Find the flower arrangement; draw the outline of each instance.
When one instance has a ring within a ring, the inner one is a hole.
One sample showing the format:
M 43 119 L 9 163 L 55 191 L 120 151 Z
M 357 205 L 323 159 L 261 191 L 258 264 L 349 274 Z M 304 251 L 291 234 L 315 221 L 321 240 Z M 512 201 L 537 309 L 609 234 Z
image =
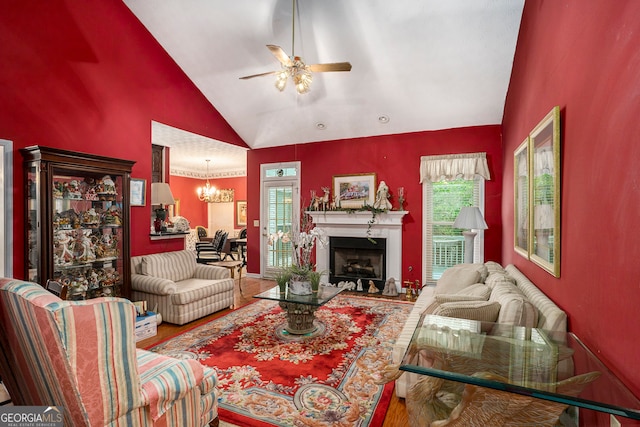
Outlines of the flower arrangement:
M 314 290 L 317 290 L 320 278 L 320 273 L 315 271 L 315 265 L 312 261 L 313 252 L 316 245 L 324 246 L 326 242 L 324 234 L 319 230 L 315 228 L 310 215 L 301 212 L 300 232 L 287 232 L 279 230 L 269 236 L 269 245 L 273 246 L 279 241 L 284 244 L 291 243 L 292 259 L 291 265 L 285 268 L 277 275 L 276 280 L 282 289 L 285 282 L 310 282 L 313 286 Z

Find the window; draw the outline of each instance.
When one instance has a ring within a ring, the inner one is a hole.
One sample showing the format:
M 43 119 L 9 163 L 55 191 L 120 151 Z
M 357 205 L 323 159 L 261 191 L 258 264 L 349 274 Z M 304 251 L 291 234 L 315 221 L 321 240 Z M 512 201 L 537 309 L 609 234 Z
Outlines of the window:
M 445 269 L 464 262 L 465 241 L 461 229 L 454 228 L 453 224 L 461 208 L 465 206 L 478 206 L 484 213 L 484 181 L 489 175 L 484 153 L 443 156 L 426 156 L 422 158 L 421 171 L 421 181 L 423 185 L 423 239 L 424 243 L 423 260 L 423 283 L 437 280 Z M 474 262 L 482 262 L 484 258 L 484 230 L 478 230 L 474 243 Z

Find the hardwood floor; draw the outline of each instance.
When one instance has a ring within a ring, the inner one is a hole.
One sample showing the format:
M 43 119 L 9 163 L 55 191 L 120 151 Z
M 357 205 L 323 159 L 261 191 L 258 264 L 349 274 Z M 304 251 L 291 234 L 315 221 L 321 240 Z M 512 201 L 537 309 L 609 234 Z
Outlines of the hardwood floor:
M 181 326 L 165 323 L 159 325 L 157 335 L 137 343 L 138 348 L 147 348 L 165 340 L 179 333 L 229 313 L 232 309 L 226 309 L 221 311 Z M 238 308 L 253 301 L 253 296 L 259 293 L 267 290 L 275 286 L 275 281 L 249 278 L 244 277 L 244 271 L 243 273 L 241 293 L 238 284 L 238 280 L 236 277 L 235 302 L 235 307 Z M 398 398 L 394 392 L 384 421 L 383 427 L 387 427 L 408 426 L 408 419 L 404 399 Z

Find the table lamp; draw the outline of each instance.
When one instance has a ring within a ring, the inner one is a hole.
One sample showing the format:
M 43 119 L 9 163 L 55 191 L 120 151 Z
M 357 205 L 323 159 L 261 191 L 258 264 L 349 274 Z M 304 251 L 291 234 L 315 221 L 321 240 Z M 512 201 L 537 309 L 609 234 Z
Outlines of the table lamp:
M 166 218 L 167 213 L 163 206 L 166 205 L 175 204 L 175 201 L 168 183 L 151 183 L 151 205 L 160 205 L 161 208 L 155 209 L 156 217 L 154 221 L 154 229 L 156 233 L 163 231 L 163 224 Z
M 474 240 L 477 233 L 471 230 L 487 229 L 488 227 L 478 207 L 463 207 L 460 211 L 453 225 L 454 228 L 467 229 L 469 231 L 463 231 L 463 235 L 465 239 L 465 250 L 464 263 L 473 263 Z

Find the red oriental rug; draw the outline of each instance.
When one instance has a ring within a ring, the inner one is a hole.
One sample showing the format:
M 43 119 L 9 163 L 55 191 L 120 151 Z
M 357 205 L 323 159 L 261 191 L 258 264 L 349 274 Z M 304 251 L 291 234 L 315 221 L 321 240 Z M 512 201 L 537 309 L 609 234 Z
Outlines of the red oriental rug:
M 314 337 L 300 337 L 281 332 L 286 321 L 285 314 L 275 301 L 259 300 L 222 317 L 192 329 L 151 348 L 155 352 L 183 358 L 193 358 L 217 370 L 220 391 L 219 404 L 220 420 L 243 426 L 382 426 L 393 389 L 393 382 L 383 386 L 373 383 L 378 372 L 391 361 L 392 345 L 398 336 L 413 304 L 376 298 L 339 295 L 316 312 L 320 332 Z

